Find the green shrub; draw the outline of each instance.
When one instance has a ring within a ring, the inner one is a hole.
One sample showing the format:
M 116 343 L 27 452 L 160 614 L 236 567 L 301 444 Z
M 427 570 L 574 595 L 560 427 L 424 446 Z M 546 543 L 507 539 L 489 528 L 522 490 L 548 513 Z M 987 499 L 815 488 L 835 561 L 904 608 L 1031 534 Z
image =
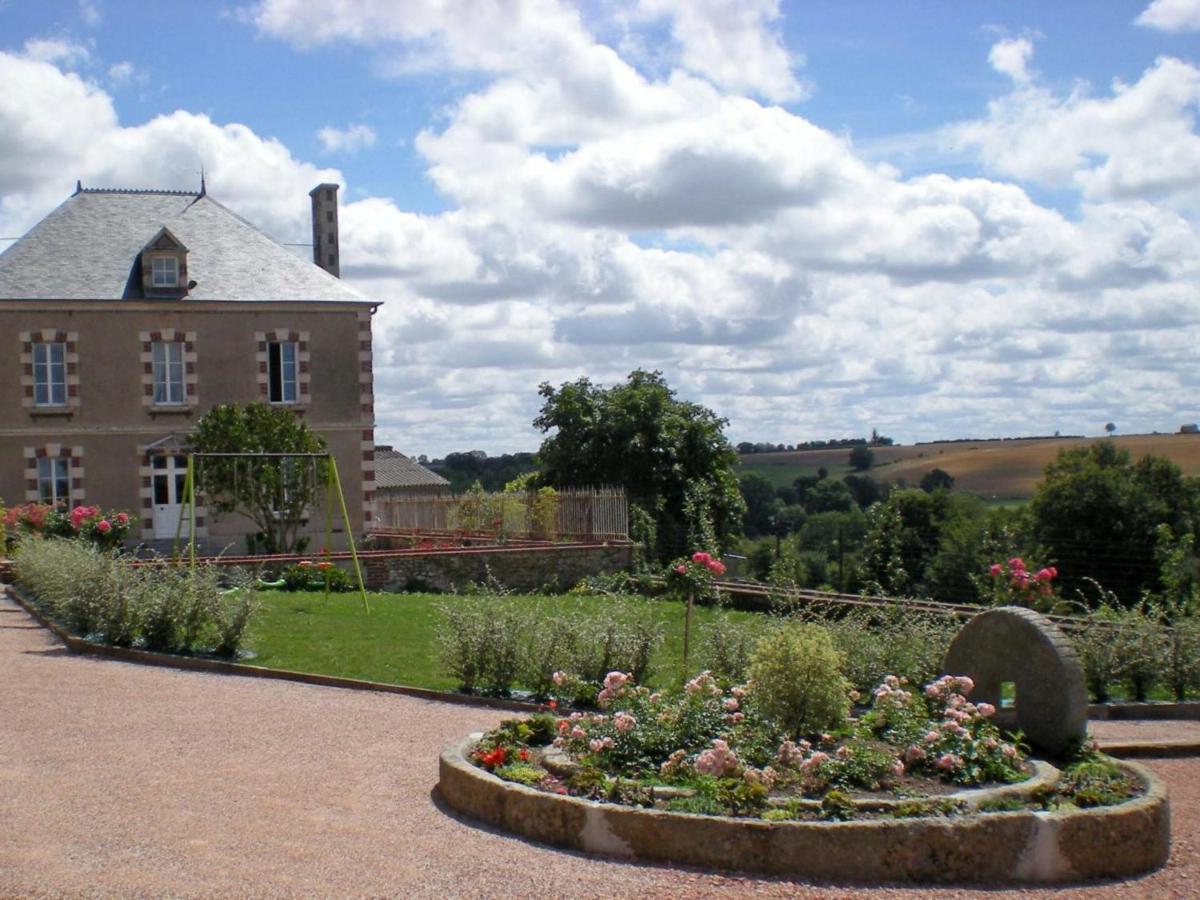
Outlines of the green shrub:
M 750 621 L 737 619 L 726 612 L 720 612 L 715 615 L 711 621 L 701 626 L 701 657 L 704 667 L 726 683 L 741 683 L 746 680 L 752 653 L 769 625 L 764 616 Z
M 755 648 L 749 669 L 752 699 L 755 706 L 764 716 L 776 722 L 790 734 L 798 736 L 843 729 L 847 723 L 850 685 L 841 672 L 843 657 L 826 629 L 811 624 L 790 623 L 766 635 Z
M 1200 690 L 1200 620 L 1193 616 L 1175 618 L 1167 642 L 1162 677 L 1164 682 L 1171 690 L 1176 700 L 1183 701 L 1190 691 Z
M 442 660 L 448 671 L 457 678 L 462 689 L 468 691 L 478 690 L 496 694 L 507 694 L 513 685 L 519 668 L 521 633 L 525 624 L 513 601 L 479 594 L 461 596 L 453 603 L 444 604 L 440 608 L 443 620 L 439 633 Z
M 642 604 L 614 601 L 599 615 L 579 620 L 575 664 L 566 670 L 584 681 L 599 684 L 610 671 L 619 671 L 631 674 L 635 682 L 644 683 L 650 671 L 653 656 L 663 639 L 664 631 L 662 623 L 654 618 L 651 610 Z
M 255 605 L 255 594 L 245 586 L 236 599 L 222 598 L 223 571 L 213 565 L 198 565 L 194 570 L 178 566 L 135 566 L 130 558 L 104 551 L 80 540 L 29 538 L 22 541 L 16 552 L 17 579 L 46 613 L 78 635 L 120 646 L 140 646 L 152 651 L 201 653 L 210 651 L 235 657 Z

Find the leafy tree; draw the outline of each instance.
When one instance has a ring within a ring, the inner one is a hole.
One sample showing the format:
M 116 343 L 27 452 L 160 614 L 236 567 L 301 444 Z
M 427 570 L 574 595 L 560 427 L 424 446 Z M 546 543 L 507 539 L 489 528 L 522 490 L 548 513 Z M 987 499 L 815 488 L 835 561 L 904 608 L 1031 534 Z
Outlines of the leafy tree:
M 767 534 L 772 531 L 776 514 L 780 504 L 775 495 L 775 489 L 768 479 L 755 473 L 748 473 L 739 479 L 740 490 L 746 505 L 743 521 L 746 534 L 752 536 Z
M 548 435 L 539 449 L 539 483 L 555 487 L 604 484 L 624 486 L 633 504 L 648 512 L 654 519 L 659 559 L 666 559 L 688 549 L 689 534 L 695 534 L 706 516 L 717 542 L 722 544 L 738 530 L 744 506 L 736 475 L 737 455 L 722 432 L 727 421 L 701 405 L 677 399 L 660 372 L 633 371 L 625 382 L 606 389 L 584 378 L 555 387 L 545 382 L 538 388 L 544 404 L 533 425 Z
M 851 475 L 845 476 L 842 480 L 849 491 L 854 501 L 860 508 L 865 509 L 874 503 L 886 499 L 889 489 L 884 485 L 876 481 L 868 475 Z
M 955 479 L 950 474 L 939 468 L 935 468 L 924 475 L 919 483 L 922 490 L 928 493 L 932 493 L 937 490 L 950 490 L 954 487 Z
M 856 446 L 850 451 L 848 459 L 850 466 L 857 471 L 866 471 L 872 467 L 874 460 L 874 453 L 868 446 Z
M 1177 465 L 1166 459 L 1147 456 L 1133 464 L 1128 452 L 1106 440 L 1088 446 L 1061 451 L 1057 459 L 1046 468 L 1044 479 L 1035 492 L 1030 505 L 1032 534 L 1059 570 L 1061 587 L 1068 597 L 1090 577 L 1117 595 L 1126 606 L 1136 602 L 1143 591 L 1158 592 L 1162 586 L 1156 553 L 1158 526 L 1166 524 L 1176 536 L 1196 534 L 1200 516 L 1200 479 L 1184 477 Z
M 1114 422 L 1108 422 L 1105 426 L 1105 431 L 1110 435 L 1114 433 L 1118 429 Z
M 197 463 L 197 490 L 204 493 L 209 507 L 219 513 L 239 513 L 250 519 L 258 529 L 266 553 L 294 552 L 306 511 L 316 501 L 325 473 L 323 461 L 292 457 L 206 457 Z M 192 449 L 198 453 L 282 454 L 286 453 L 324 453 L 325 441 L 289 410 L 261 403 L 218 405 L 200 418 L 190 438 Z
M 854 501 L 849 489 L 843 482 L 824 480 L 819 482 L 802 495 L 801 502 L 810 513 L 815 513 L 836 511 L 847 512 L 853 507 Z

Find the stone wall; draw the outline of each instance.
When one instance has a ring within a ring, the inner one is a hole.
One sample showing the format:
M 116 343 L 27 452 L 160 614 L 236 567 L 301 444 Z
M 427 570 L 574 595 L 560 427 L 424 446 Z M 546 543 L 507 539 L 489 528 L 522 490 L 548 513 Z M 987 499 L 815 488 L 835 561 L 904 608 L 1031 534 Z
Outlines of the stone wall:
M 632 543 L 610 543 L 594 545 L 562 545 L 558 546 L 471 548 L 422 552 L 409 552 L 389 557 L 364 560 L 364 576 L 368 588 L 374 590 L 399 591 L 423 586 L 443 590 L 460 589 L 469 582 L 483 582 L 489 575 L 509 589 L 526 592 L 536 591 L 547 585 L 569 588 L 586 576 L 602 573 L 629 570 L 632 564 Z

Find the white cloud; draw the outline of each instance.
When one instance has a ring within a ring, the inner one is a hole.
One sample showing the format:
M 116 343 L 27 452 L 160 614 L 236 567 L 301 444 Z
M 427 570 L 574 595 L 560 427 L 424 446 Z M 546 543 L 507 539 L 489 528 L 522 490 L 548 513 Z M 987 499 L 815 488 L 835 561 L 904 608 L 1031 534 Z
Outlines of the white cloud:
M 951 128 L 940 137 L 981 158 L 994 177 L 905 176 L 893 167 L 867 160 L 851 141 L 767 101 L 786 94 L 796 61 L 777 39 L 774 3 L 753 3 L 744 14 L 710 4 L 631 7 L 631 27 L 670 28 L 678 47 L 651 73 L 593 35 L 573 7 L 546 1 L 511 6 L 335 1 L 322 9 L 298 0 L 269 0 L 249 14 L 263 32 L 301 45 L 340 42 L 367 46 L 377 60 L 474 70 L 465 88 L 412 143 L 450 210 L 416 215 L 385 196 L 345 201 L 341 216 L 344 277 L 384 305 L 376 321 L 379 436 L 417 453 L 481 446 L 492 452 L 535 447 L 536 383 L 587 376 L 610 384 L 636 367 L 661 368 L 680 392 L 731 417 L 733 437 L 787 440 L 884 430 L 912 437 L 1083 430 L 1114 417 L 1113 400 L 1132 403 L 1156 376 L 1177 399 L 1156 399 L 1155 415 L 1171 416 L 1200 385 L 1192 357 L 1200 335 L 1193 290 L 1200 277 L 1195 118 L 1200 71 L 1182 60 L 1161 59 L 1134 82 L 1097 93 L 1082 85 L 1063 95 L 1038 82 L 1029 37 L 997 43 L 989 59 L 1013 84 L 978 120 Z M 0 234 L 17 234 L 69 193 L 72 183 L 189 188 L 203 163 L 213 196 L 281 240 L 303 240 L 308 232 L 308 188 L 342 175 L 314 165 L 248 127 L 181 110 L 133 125 L 119 122 L 109 94 L 57 65 L 0 53 L 0 81 L 24 87 L 0 96 Z M 762 69 L 749 66 L 742 82 L 721 68 L 716 39 L 729 48 L 765 46 Z M 1077 192 L 1080 207 L 1066 214 L 1037 203 L 1021 182 Z M 357 125 L 328 129 L 326 150 L 349 153 Z
M 65 67 L 73 67 L 88 62 L 92 56 L 89 50 L 85 45 L 67 40 L 59 39 L 30 39 L 25 42 L 23 49 L 23 54 L 27 59 L 54 64 L 59 64 Z
M 1032 43 L 1027 37 L 1002 40 L 993 45 L 989 54 L 989 62 L 993 68 L 1020 84 L 1028 83 L 1032 78 L 1028 68 L 1029 62 L 1032 58 L 1034 50 Z
M 1069 94 L 1061 97 L 1035 83 L 1018 83 L 1011 93 L 990 103 L 986 118 L 948 128 L 943 134 L 952 146 L 974 150 L 994 172 L 1052 187 L 1077 187 L 1092 199 L 1177 198 L 1182 202 L 1195 203 L 1200 175 L 1200 138 L 1195 131 L 1196 111 L 1200 98 L 1200 69 L 1179 59 L 1160 57 L 1133 85 L 1114 80 L 1110 97 L 1094 97 L 1086 84 L 1080 84 Z
M 1200 31 L 1200 0 L 1154 0 L 1135 20 L 1136 24 L 1168 32 L 1181 32 Z
M 93 27 L 99 24 L 101 17 L 99 4 L 93 0 L 79 0 L 79 5 L 80 15 L 85 24 Z
M 363 124 L 353 124 L 342 130 L 332 126 L 323 127 L 316 133 L 324 153 L 352 155 L 362 150 L 373 147 L 376 142 L 376 132 L 368 126 Z
M 809 93 L 809 87 L 795 78 L 793 66 L 803 62 L 803 57 L 794 58 L 770 26 L 780 16 L 778 0 L 748 0 L 732 3 L 727 0 L 638 0 L 641 14 L 654 17 L 666 16 L 671 19 L 671 34 L 681 47 L 680 64 L 691 71 L 709 78 L 718 85 L 731 91 L 756 93 L 772 101 L 800 100 Z

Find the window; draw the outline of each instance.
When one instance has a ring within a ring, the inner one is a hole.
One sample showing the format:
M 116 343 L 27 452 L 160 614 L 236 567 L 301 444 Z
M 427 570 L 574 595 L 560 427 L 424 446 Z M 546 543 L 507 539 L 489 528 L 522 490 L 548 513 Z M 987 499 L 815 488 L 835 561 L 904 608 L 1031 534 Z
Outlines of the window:
M 69 503 L 70 491 L 69 460 L 61 457 L 42 457 L 37 460 L 38 490 L 39 497 L 42 502 L 54 505 Z
M 154 342 L 153 347 L 153 377 L 154 389 L 153 398 L 155 404 L 181 404 L 185 402 L 184 385 L 184 344 L 180 342 Z
M 164 288 L 177 287 L 179 282 L 178 273 L 178 259 L 172 256 L 156 256 L 151 259 L 152 273 L 151 285 L 156 288 Z
M 66 345 L 61 342 L 33 343 L 34 399 L 36 406 L 66 405 Z
M 272 342 L 268 344 L 268 400 L 273 403 L 294 403 L 298 401 L 298 368 L 297 361 L 298 355 L 296 342 Z

